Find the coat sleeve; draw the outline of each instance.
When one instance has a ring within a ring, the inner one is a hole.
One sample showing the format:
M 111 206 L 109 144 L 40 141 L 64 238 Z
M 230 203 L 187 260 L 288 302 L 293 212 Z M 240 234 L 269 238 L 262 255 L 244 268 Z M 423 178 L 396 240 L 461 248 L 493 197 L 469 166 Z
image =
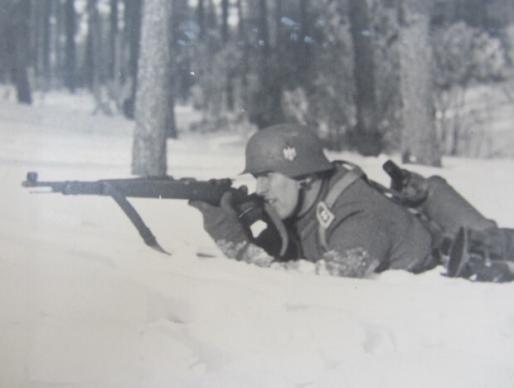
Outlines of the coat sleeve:
M 219 240 L 215 240 L 215 243 L 227 258 L 252 264 L 262 267 L 269 267 L 275 259 L 267 253 L 263 248 L 247 241 L 243 241 L 238 243 L 221 239 Z
M 318 265 L 320 272 L 326 272 L 332 275 L 339 276 L 361 278 L 368 277 L 387 262 L 391 248 L 391 240 L 388 234 L 388 226 L 386 221 L 365 210 L 356 210 L 338 219 L 327 231 L 327 249 Z

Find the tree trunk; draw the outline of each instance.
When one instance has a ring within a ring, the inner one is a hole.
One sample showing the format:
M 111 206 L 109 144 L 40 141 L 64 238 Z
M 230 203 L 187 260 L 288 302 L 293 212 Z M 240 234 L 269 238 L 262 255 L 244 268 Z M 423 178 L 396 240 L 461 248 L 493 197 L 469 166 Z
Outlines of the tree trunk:
M 233 84 L 234 70 L 234 64 L 229 63 L 226 73 L 225 97 L 226 104 L 225 104 L 228 111 L 233 111 L 235 103 L 234 100 L 234 88 Z M 222 0 L 222 27 L 221 29 L 222 43 L 224 47 L 228 46 L 230 38 L 229 29 L 228 17 L 229 17 L 229 0 Z
M 0 12 L 0 82 L 2 83 L 6 82 L 9 76 L 9 67 L 10 55 L 9 51 L 10 49 L 8 39 L 8 29 L 9 27 L 7 21 L 8 16 L 6 12 Z
M 123 111 L 125 116 L 130 119 L 134 119 L 135 103 L 137 88 L 138 61 L 140 51 L 142 8 L 142 0 L 125 0 L 125 38 L 128 42 L 129 50 L 129 76 L 131 80 L 131 90 L 130 95 L 123 104 Z
M 185 4 L 179 4 L 179 0 L 171 0 L 170 20 L 170 24 L 169 28 L 170 32 L 169 39 L 170 49 L 170 53 L 174 53 L 172 57 L 170 54 L 170 62 L 168 76 L 168 91 L 169 105 L 167 110 L 166 127 L 166 137 L 169 138 L 174 139 L 178 138 L 178 135 L 175 112 L 175 97 L 178 89 L 179 75 L 177 57 L 179 54 L 178 36 L 179 36 L 180 17 L 182 17 L 181 8 L 185 5 L 187 8 L 187 3 Z
M 66 22 L 65 31 L 66 29 L 65 66 L 64 75 L 66 87 L 73 93 L 77 87 L 76 72 L 76 44 L 75 40 L 76 28 L 76 14 L 74 6 L 74 0 L 66 0 L 66 12 L 65 24 Z
M 190 93 L 192 82 L 191 68 L 194 55 L 192 55 L 190 47 L 184 46 L 182 38 L 183 31 L 187 28 L 188 23 L 190 23 L 189 18 L 191 10 L 188 0 L 172 0 L 172 17 L 171 21 L 172 29 L 172 66 L 173 96 L 180 100 L 186 100 L 190 97 Z M 176 126 L 174 126 L 176 133 Z
M 401 151 L 403 163 L 416 163 L 437 166 L 441 166 L 441 158 L 435 128 L 435 111 L 433 97 L 432 62 L 432 56 L 429 35 L 429 27 L 428 4 L 423 0 L 400 0 L 399 7 L 400 35 L 399 59 L 400 65 L 400 87 L 402 103 L 402 117 L 403 125 Z
M 299 80 L 301 84 L 305 85 L 308 78 L 308 74 L 307 73 L 310 66 L 310 58 L 311 58 L 309 41 L 310 27 L 309 11 L 308 4 L 309 4 L 308 0 L 300 0 L 300 20 L 301 22 L 300 37 L 297 48 L 297 75 Z
M 208 30 L 212 30 L 216 29 L 218 25 L 217 10 L 216 6 L 213 0 L 208 0 L 208 4 L 206 22 L 206 26 Z
M 177 125 L 176 124 L 175 105 L 174 80 L 170 76 L 170 86 L 168 87 L 169 99 L 169 104 L 167 109 L 166 126 L 166 137 L 172 139 L 177 139 L 178 137 Z
M 117 45 L 118 27 L 118 0 L 110 0 L 110 19 L 109 42 L 110 51 L 109 55 L 108 74 L 111 80 L 117 77 L 116 71 L 117 67 L 117 57 L 118 49 Z
M 229 1 L 227 0 L 222 0 L 221 3 L 222 13 L 222 17 L 221 34 L 222 42 L 224 43 L 228 42 L 229 38 L 229 26 L 228 22 L 229 10 Z
M 198 0 L 197 9 L 196 7 L 197 17 L 197 21 L 199 28 L 199 39 L 201 40 L 205 37 L 206 33 L 205 11 L 205 0 Z
M 256 124 L 260 129 L 283 121 L 284 116 L 281 104 L 281 95 L 282 91 L 280 79 L 275 79 L 274 69 L 274 61 L 276 64 L 278 52 L 272 53 L 270 38 L 268 18 L 268 5 L 266 0 L 259 0 L 258 9 L 259 53 L 257 72 L 259 83 L 258 89 L 252 99 L 252 103 L 250 107 L 250 120 Z
M 260 59 L 261 63 L 261 75 L 266 74 L 270 58 L 270 41 L 269 37 L 268 16 L 268 11 L 267 0 L 259 0 L 259 37 L 260 39 L 259 44 L 261 47 L 261 55 Z
M 63 8 L 61 2 L 58 0 L 53 0 L 53 11 L 55 19 L 55 30 L 53 42 L 53 50 L 55 54 L 55 61 L 53 75 L 55 79 L 61 81 L 61 79 L 63 68 L 63 53 L 62 46 L 61 42 L 64 35 L 64 22 Z
M 243 8 L 242 0 L 237 0 L 238 20 L 238 41 L 242 46 L 242 57 L 239 71 L 241 80 L 241 104 L 244 110 L 247 110 L 249 98 L 248 94 L 249 86 L 248 78 L 249 64 L 249 46 L 246 23 L 245 22 L 245 14 Z
M 51 26 L 50 22 L 51 8 L 51 0 L 44 0 L 43 5 L 42 3 L 43 8 L 42 15 L 39 17 L 42 17 L 42 50 L 41 54 L 42 62 L 42 71 L 43 85 L 45 85 L 45 89 L 47 89 L 49 84 L 50 74 L 50 61 L 51 49 L 50 51 L 51 43 Z
M 286 49 L 287 36 L 286 38 L 282 21 L 283 13 L 283 0 L 277 0 L 275 3 L 275 9 L 274 20 L 276 31 L 276 36 L 275 47 L 278 55 L 282 55 Z M 277 61 L 277 66 L 280 70 L 282 68 L 281 61 Z
M 255 106 L 251 109 L 256 110 L 253 120 L 259 128 L 263 128 L 272 124 L 271 116 L 270 112 L 273 108 L 270 102 L 271 96 L 269 92 L 270 83 L 270 65 L 271 59 L 270 54 L 271 52 L 269 38 L 268 13 L 267 0 L 259 0 L 259 19 L 258 24 L 260 53 L 258 62 L 259 66 L 258 70 L 259 83 L 260 85 L 252 105 Z M 261 104 L 256 104 L 258 102 Z
M 275 11 L 274 20 L 276 32 L 276 43 L 273 49 L 270 47 L 267 55 L 272 57 L 266 63 L 267 68 L 266 85 L 269 91 L 269 95 L 271 115 L 271 124 L 279 123 L 283 121 L 284 117 L 282 110 L 281 103 L 282 95 L 284 87 L 288 80 L 287 67 L 283 61 L 284 53 L 286 49 L 286 38 L 284 35 L 284 30 L 282 25 L 283 9 L 283 0 L 277 0 L 275 3 Z
M 459 6 L 459 16 L 468 24 L 475 27 L 482 28 L 487 28 L 487 18 L 488 14 L 487 9 L 487 3 L 482 0 L 462 0 L 457 2 Z
M 103 78 L 103 64 L 101 52 L 101 24 L 100 17 L 97 6 L 97 0 L 88 0 L 87 4 L 88 24 L 88 29 L 86 53 L 85 64 L 85 76 L 88 87 L 95 93 L 97 92 L 100 82 Z
M 166 0 L 145 0 L 143 6 L 143 16 L 141 40 L 141 50 L 138 68 L 138 87 L 136 99 L 136 126 L 133 144 L 132 163 L 132 172 L 137 175 L 148 176 L 161 176 L 166 174 L 166 135 L 167 113 L 169 106 L 169 76 L 171 57 L 169 37 L 170 33 L 170 2 Z
M 30 40 L 29 29 L 28 25 L 30 18 L 31 2 L 26 0 L 19 0 L 14 2 L 11 15 L 8 24 L 6 38 L 9 45 L 10 56 L 10 71 L 12 80 L 16 87 L 18 102 L 25 104 L 32 104 L 32 96 L 27 69 L 29 60 Z
M 29 30 L 31 47 L 30 52 L 30 65 L 33 69 L 34 77 L 37 81 L 40 78 L 42 65 L 41 66 L 42 58 L 41 60 L 42 52 L 42 25 L 43 19 L 41 15 L 43 13 L 42 8 L 44 4 L 42 1 L 35 1 L 31 3 L 30 22 Z M 10 4 L 14 4 L 18 0 L 13 0 Z
M 354 56 L 354 75 L 356 91 L 355 97 L 356 113 L 357 118 L 356 127 L 352 135 L 352 141 L 361 154 L 367 156 L 377 156 L 382 150 L 382 143 L 381 136 L 378 130 L 377 115 L 374 51 L 371 32 L 371 24 L 367 0 L 350 0 L 349 5 L 349 9 Z

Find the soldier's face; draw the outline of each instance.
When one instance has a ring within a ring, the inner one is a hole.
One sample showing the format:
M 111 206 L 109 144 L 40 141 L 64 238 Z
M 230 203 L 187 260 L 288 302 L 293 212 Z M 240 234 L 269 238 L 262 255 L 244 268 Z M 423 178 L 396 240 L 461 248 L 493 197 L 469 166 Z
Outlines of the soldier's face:
M 275 210 L 279 217 L 283 220 L 291 216 L 296 208 L 299 200 L 299 196 L 300 186 L 299 182 L 277 172 L 271 172 L 257 177 L 256 192 L 263 197 L 270 206 Z

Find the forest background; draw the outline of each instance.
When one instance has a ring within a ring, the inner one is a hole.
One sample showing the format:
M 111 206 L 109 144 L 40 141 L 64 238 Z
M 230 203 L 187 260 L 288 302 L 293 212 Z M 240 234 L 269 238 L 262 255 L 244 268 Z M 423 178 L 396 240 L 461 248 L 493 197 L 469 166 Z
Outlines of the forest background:
M 90 92 L 95 100 L 94 114 L 122 114 L 135 121 L 132 166 L 133 173 L 140 175 L 166 174 L 166 139 L 178 137 L 184 131 L 210 132 L 225 129 L 261 128 L 278 122 L 289 121 L 305 124 L 317 132 L 328 149 L 357 151 L 366 156 L 400 151 L 403 161 L 439 166 L 444 155 L 475 157 L 512 157 L 512 124 L 496 117 L 512 107 L 514 95 L 514 2 L 510 0 L 338 0 L 195 0 L 0 0 L 0 82 L 12 85 L 20 103 L 31 104 L 35 95 L 58 89 L 71 93 Z M 182 127 L 176 124 L 174 111 L 177 104 L 192 106 L 201 112 L 200 119 Z

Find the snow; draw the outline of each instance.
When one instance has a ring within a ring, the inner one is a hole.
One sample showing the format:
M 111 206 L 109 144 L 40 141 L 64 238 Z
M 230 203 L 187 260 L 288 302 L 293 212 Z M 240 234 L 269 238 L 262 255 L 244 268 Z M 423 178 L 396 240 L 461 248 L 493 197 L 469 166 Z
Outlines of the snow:
M 441 276 L 441 267 L 419 276 L 393 270 L 368 281 L 313 275 L 311 265 L 302 261 L 296 270 L 265 269 L 225 259 L 202 228 L 200 215 L 183 200 L 132 200 L 158 239 L 173 254 L 169 257 L 147 248 L 111 198 L 32 194 L 20 185 L 27 171 L 38 171 L 42 180 L 54 180 L 129 177 L 132 124 L 119 117 L 92 116 L 88 98 L 48 95 L 33 107 L 23 107 L 6 100 L 0 100 L 0 177 L 2 181 L 0 239 L 0 387 L 60 388 L 263 387 L 453 387 L 514 387 L 514 284 L 482 284 Z M 514 226 L 512 160 L 479 160 L 445 159 L 445 169 L 417 168 L 423 174 L 441 173 L 483 212 L 505 226 Z M 169 174 L 180 176 L 238 178 L 238 183 L 252 184 L 248 177 L 237 175 L 243 168 L 243 150 L 247 133 L 220 133 L 213 135 L 186 133 L 181 140 L 169 141 Z M 359 163 L 373 179 L 388 183 L 380 167 L 385 158 L 365 158 L 352 154 L 329 154 Z

